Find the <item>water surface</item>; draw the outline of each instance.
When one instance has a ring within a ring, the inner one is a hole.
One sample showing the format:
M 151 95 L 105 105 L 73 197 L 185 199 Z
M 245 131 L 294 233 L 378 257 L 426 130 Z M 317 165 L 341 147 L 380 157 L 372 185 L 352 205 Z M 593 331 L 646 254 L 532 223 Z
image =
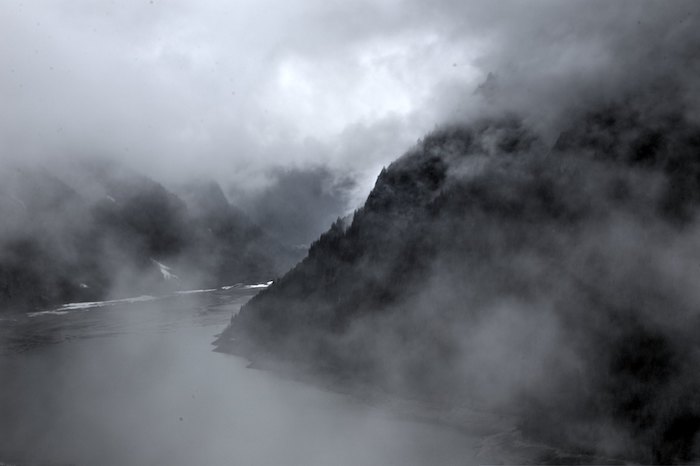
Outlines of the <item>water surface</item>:
M 229 289 L 98 307 L 74 308 L 65 312 L 4 316 L 0 322 L 0 464 L 154 465 L 448 465 L 480 464 L 486 460 L 475 456 L 479 441 L 452 428 L 416 420 L 364 403 L 356 399 L 247 367 L 245 359 L 212 351 L 215 336 L 224 329 L 231 316 L 256 290 Z

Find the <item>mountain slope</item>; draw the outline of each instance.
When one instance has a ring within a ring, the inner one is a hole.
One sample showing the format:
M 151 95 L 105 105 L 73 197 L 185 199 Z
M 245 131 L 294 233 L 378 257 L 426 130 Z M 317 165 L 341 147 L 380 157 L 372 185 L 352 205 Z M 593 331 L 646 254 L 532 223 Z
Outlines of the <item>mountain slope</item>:
M 468 127 L 451 127 L 431 134 L 380 174 L 373 190 L 348 227 L 339 221 L 311 247 L 307 258 L 243 308 L 219 343 L 255 359 L 270 358 L 311 365 L 323 374 L 349 381 L 365 381 L 393 393 L 422 399 L 446 410 L 465 404 L 516 414 L 524 431 L 533 438 L 572 449 L 657 463 L 687 461 L 698 455 L 697 435 L 700 428 L 700 380 L 697 375 L 700 302 L 691 273 L 700 259 L 695 221 L 700 193 L 700 129 L 680 113 L 647 111 L 642 118 L 636 105 L 626 102 L 586 113 L 570 123 L 552 147 L 514 117 L 478 122 Z
M 0 232 L 0 306 L 4 309 L 25 309 L 74 301 L 95 300 L 194 287 L 227 285 L 245 281 L 257 282 L 273 278 L 289 268 L 295 258 L 293 251 L 279 245 L 229 204 L 218 185 L 194 186 L 182 198 L 150 179 L 116 164 L 86 161 L 61 164 L 52 171 L 35 167 L 9 168 L 0 173 L 0 213 L 4 219 Z

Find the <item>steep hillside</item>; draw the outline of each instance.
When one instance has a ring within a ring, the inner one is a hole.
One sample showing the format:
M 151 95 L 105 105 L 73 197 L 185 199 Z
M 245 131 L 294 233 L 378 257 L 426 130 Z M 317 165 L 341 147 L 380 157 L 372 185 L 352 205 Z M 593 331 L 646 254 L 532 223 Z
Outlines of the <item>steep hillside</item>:
M 467 404 L 515 414 L 529 437 L 575 450 L 656 463 L 687 461 L 699 455 L 700 379 L 697 374 L 700 321 L 700 295 L 694 282 L 700 254 L 696 219 L 700 188 L 700 128 L 678 113 L 623 102 L 577 116 L 551 145 L 513 116 L 438 130 L 382 172 L 366 202 L 348 225 L 338 222 L 313 244 L 305 260 L 246 305 L 220 340 L 221 348 L 240 352 L 255 360 L 268 358 L 313 366 L 322 374 L 343 380 L 368 383 L 393 393 L 427 401 L 445 410 Z
M 181 198 L 155 181 L 113 163 L 82 162 L 59 165 L 53 172 L 37 167 L 5 168 L 0 175 L 0 213 L 3 217 L 0 233 L 0 309 L 25 309 L 75 301 L 93 300 L 198 287 L 214 287 L 245 281 L 257 282 L 271 279 L 287 270 L 295 259 L 294 252 L 278 244 L 228 203 L 216 183 L 192 185 Z

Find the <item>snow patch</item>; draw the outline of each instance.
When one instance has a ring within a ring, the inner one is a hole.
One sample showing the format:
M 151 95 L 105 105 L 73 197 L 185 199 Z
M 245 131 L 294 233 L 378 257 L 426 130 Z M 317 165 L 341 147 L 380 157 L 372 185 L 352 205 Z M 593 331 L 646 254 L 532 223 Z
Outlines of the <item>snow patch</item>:
M 244 285 L 241 283 L 237 283 L 237 284 L 225 286 L 221 287 L 221 290 L 228 290 L 236 288 L 240 288 Z
M 267 282 L 258 284 L 248 285 L 244 286 L 245 289 L 257 289 L 268 288 L 273 282 L 274 281 L 269 281 Z
M 179 280 L 179 277 L 173 273 L 172 274 L 171 268 L 153 259 L 150 260 L 157 265 L 162 275 L 165 280 Z
M 218 288 L 208 289 L 186 290 L 177 291 L 173 294 L 158 297 L 146 295 L 135 297 L 111 300 L 103 301 L 85 302 L 67 303 L 55 309 L 28 313 L 27 316 L 31 318 L 46 315 L 56 315 L 58 316 L 67 314 L 73 311 L 84 311 L 123 304 L 131 304 L 151 301 L 163 299 L 174 296 L 207 293 L 215 292 L 219 290 Z M 241 289 L 263 289 L 269 287 L 274 281 L 269 281 L 264 283 L 248 285 L 237 284 L 221 287 L 220 290 Z M 156 264 L 162 265 L 155 261 Z
M 200 293 L 207 293 L 217 291 L 217 289 L 203 289 L 199 290 L 195 290 L 177 291 L 176 294 L 179 295 L 195 294 Z
M 31 318 L 32 318 L 43 315 L 64 315 L 69 313 L 71 311 L 65 310 L 67 311 L 53 310 L 47 310 L 49 311 L 44 311 L 28 313 L 27 316 Z
M 158 298 L 148 295 L 143 296 L 105 301 L 85 302 L 67 303 L 56 309 L 36 312 L 26 314 L 30 317 L 35 317 L 41 315 L 64 315 L 71 311 L 80 310 L 86 310 L 122 304 L 128 304 L 140 302 L 152 301 L 158 299 Z

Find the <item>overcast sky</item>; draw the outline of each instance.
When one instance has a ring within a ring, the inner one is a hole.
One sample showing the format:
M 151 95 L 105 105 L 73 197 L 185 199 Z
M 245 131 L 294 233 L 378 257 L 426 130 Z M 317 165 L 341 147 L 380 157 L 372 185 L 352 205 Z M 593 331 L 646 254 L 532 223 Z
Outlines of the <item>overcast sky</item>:
M 215 175 L 219 180 L 245 189 L 263 185 L 271 168 L 324 165 L 340 173 L 359 176 L 360 191 L 367 190 L 378 170 L 443 121 L 471 117 L 482 105 L 474 90 L 490 71 L 496 72 L 509 106 L 525 108 L 542 97 L 559 102 L 589 93 L 615 92 L 621 84 L 636 80 L 640 63 L 651 64 L 653 69 L 671 69 L 696 52 L 699 2 L 579 1 L 353 0 L 113 0 L 5 0 L 0 6 L 0 102 L 0 148 L 3 156 L 42 159 L 67 154 L 114 156 L 164 180 L 176 180 L 194 174 Z M 542 120 L 556 118 L 556 113 L 542 113 Z

